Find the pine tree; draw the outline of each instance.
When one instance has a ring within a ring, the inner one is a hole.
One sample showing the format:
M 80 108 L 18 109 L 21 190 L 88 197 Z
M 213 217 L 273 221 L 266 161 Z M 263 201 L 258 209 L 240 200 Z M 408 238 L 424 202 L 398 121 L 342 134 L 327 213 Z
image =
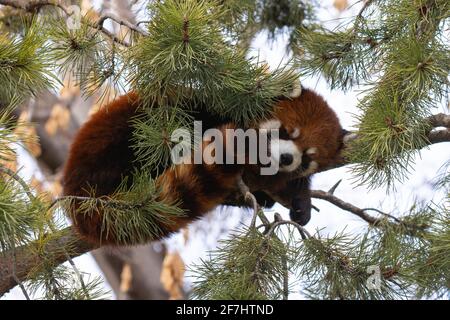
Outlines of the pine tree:
M 0 295 L 18 284 L 27 298 L 38 296 L 41 291 L 44 299 L 91 299 L 104 297 L 99 278 L 89 281 L 77 268 L 71 259 L 95 248 L 81 241 L 63 222 L 64 209 L 75 200 L 84 200 L 79 210 L 87 214 L 100 203 L 105 212 L 104 227 L 120 235 L 123 243 L 134 243 L 156 231 L 160 210 L 174 214 L 182 214 L 176 204 L 155 202 L 157 191 L 147 172 L 140 172 L 129 189 L 125 183 L 108 199 L 93 196 L 82 199 L 70 197 L 54 199 L 34 188 L 8 165 L 14 160 L 14 144 L 26 145 L 30 142 L 17 136 L 17 129 L 27 125 L 11 116 L 19 105 L 46 89 L 56 88 L 68 77 L 80 87 L 86 98 L 96 94 L 103 103 L 116 93 L 132 89 L 138 91 L 145 104 L 156 100 L 160 108 L 148 108 L 146 117 L 134 123 L 134 149 L 147 170 L 170 166 L 171 133 L 177 128 L 190 126 L 193 101 L 201 102 L 212 115 L 230 117 L 241 125 L 269 114 L 278 96 L 288 95 L 299 76 L 318 75 L 325 77 L 331 88 L 350 90 L 362 87 L 365 91 L 356 116 L 357 129 L 346 149 L 345 157 L 357 182 L 374 188 L 383 187 L 394 193 L 396 183 L 406 180 L 414 166 L 414 156 L 432 143 L 450 141 L 450 117 L 444 114 L 433 114 L 436 106 L 446 102 L 450 60 L 448 44 L 449 2 L 444 0 L 367 0 L 350 24 L 328 31 L 315 16 L 316 3 L 304 0 L 228 0 L 183 0 L 149 1 L 144 10 L 150 20 L 134 25 L 111 14 L 99 15 L 93 10 L 81 16 L 66 1 L 28 0 L 0 0 L 0 127 Z M 374 209 L 361 209 L 335 196 L 336 185 L 328 191 L 311 191 L 314 198 L 323 199 L 364 219 L 369 224 L 362 236 L 342 233 L 326 238 L 310 233 L 295 222 L 282 220 L 277 214 L 271 222 L 243 185 L 242 192 L 255 209 L 251 224 L 237 231 L 196 268 L 196 278 L 192 297 L 202 299 L 287 299 L 296 279 L 300 281 L 304 293 L 311 298 L 330 299 L 383 299 L 446 296 L 450 285 L 450 215 L 449 161 L 436 181 L 434 189 L 443 189 L 447 196 L 439 203 L 414 203 L 409 211 L 397 217 Z M 250 41 L 260 30 L 268 30 L 271 39 L 288 32 L 293 60 L 269 73 L 264 62 L 247 56 Z M 116 34 L 106 27 L 107 23 L 121 27 Z M 65 260 L 70 262 L 70 269 L 61 265 Z M 372 271 L 376 282 L 367 281 Z

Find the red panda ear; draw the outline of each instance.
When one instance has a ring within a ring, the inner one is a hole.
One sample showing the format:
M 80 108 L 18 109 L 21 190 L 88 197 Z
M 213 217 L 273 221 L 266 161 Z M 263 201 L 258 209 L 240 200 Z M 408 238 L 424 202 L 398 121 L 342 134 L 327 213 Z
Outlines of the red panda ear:
M 343 147 L 350 142 L 356 139 L 357 138 L 357 134 L 353 132 L 342 129 L 342 144 L 341 148 Z
M 356 133 L 343 129 L 341 129 L 341 131 L 340 144 L 335 157 L 333 161 L 336 164 L 344 164 L 345 160 L 343 155 L 343 151 L 349 142 L 355 140 L 357 137 Z
M 293 99 L 300 97 L 300 96 L 302 92 L 302 87 L 299 79 L 292 84 L 292 87 L 289 93 L 289 97 Z

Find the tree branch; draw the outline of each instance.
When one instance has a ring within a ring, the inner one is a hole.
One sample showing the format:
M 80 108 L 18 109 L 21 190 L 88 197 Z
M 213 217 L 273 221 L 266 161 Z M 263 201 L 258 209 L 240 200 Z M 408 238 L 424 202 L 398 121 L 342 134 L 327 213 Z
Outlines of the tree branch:
M 122 20 L 118 17 L 114 15 L 109 13 L 110 14 L 104 14 L 100 17 L 96 23 L 96 28 L 101 27 L 103 27 L 104 22 L 108 19 L 109 19 L 119 24 L 119 25 L 123 25 L 132 30 L 143 35 L 147 35 L 146 32 L 137 25 L 135 25 L 125 20 Z
M 110 31 L 103 27 L 105 20 L 109 19 L 119 24 L 127 27 L 131 30 L 143 35 L 146 35 L 146 32 L 138 26 L 135 25 L 121 19 L 111 14 L 105 14 L 100 16 L 97 22 L 93 23 L 86 21 L 82 21 L 82 23 L 85 23 L 91 27 L 100 31 L 108 37 L 113 41 L 123 46 L 129 47 L 132 45 L 125 41 L 120 39 Z M 29 12 L 34 12 L 45 6 L 51 6 L 56 7 L 62 10 L 67 17 L 72 16 L 73 12 L 71 12 L 69 8 L 65 6 L 58 1 L 53 0 L 34 0 L 30 1 L 18 0 L 0 0 L 0 5 L 8 6 L 11 7 Z
M 58 231 L 59 235 L 52 234 L 55 238 L 47 243 L 44 248 L 38 251 L 39 246 L 37 242 L 21 246 L 12 251 L 0 252 L 0 297 L 22 281 L 25 281 L 32 270 L 43 261 L 43 255 L 52 257 L 55 265 L 59 265 L 71 259 L 95 249 L 96 247 L 84 241 L 75 233 L 71 227 Z M 361 209 L 333 195 L 332 193 L 319 190 L 312 190 L 310 195 L 314 198 L 325 200 L 344 210 L 356 215 L 373 226 L 380 226 L 384 219 L 374 217 L 366 213 L 367 209 Z M 298 230 L 304 239 L 312 237 L 307 230 L 292 221 L 276 221 L 271 224 L 261 211 L 257 210 L 253 215 L 259 215 L 263 222 L 269 235 L 273 232 L 277 226 L 289 224 L 294 225 Z M 247 188 L 242 188 L 243 194 L 247 196 L 247 200 L 256 208 L 258 208 L 254 196 L 249 198 Z M 403 222 L 396 220 L 396 224 L 403 224 Z M 40 255 L 36 252 L 43 252 Z M 63 248 L 69 248 L 67 251 Z
M 35 267 L 43 262 L 43 256 L 47 255 L 51 256 L 56 266 L 65 262 L 70 258 L 74 258 L 90 251 L 96 249 L 94 246 L 80 239 L 70 226 L 58 232 L 61 233 L 51 240 L 41 249 L 38 242 L 34 242 L 17 248 L 13 251 L 0 252 L 0 297 L 18 284 L 17 280 L 25 281 L 31 272 Z M 67 251 L 61 248 L 69 248 Z M 36 252 L 42 252 L 40 255 Z M 16 263 L 14 265 L 14 259 Z
M 444 142 L 450 142 L 450 129 L 444 129 L 440 130 L 434 130 L 430 132 L 429 131 L 428 137 L 430 144 L 434 144 Z
M 311 197 L 327 201 L 344 210 L 352 213 L 356 215 L 367 222 L 371 225 L 375 226 L 381 222 L 381 219 L 376 218 L 366 213 L 365 210 L 359 208 L 355 206 L 350 203 L 346 202 L 339 198 L 333 195 L 332 193 L 319 190 L 311 190 Z
M 413 223 L 403 220 L 374 208 L 366 208 L 362 209 L 335 196 L 329 192 L 318 190 L 311 190 L 311 197 L 327 201 L 333 204 L 343 210 L 351 213 L 359 217 L 365 221 L 370 225 L 378 228 L 393 227 L 402 227 L 403 233 L 414 237 L 418 236 L 418 231 L 424 233 L 428 232 L 426 230 L 427 226 L 417 225 Z M 373 216 L 366 213 L 368 210 L 377 212 L 384 216 L 384 218 L 378 218 Z
M 430 123 L 432 127 L 443 127 L 450 128 L 450 116 L 449 114 L 439 113 L 440 114 L 433 115 L 427 118 L 428 122 Z
M 443 142 L 450 142 L 450 114 L 438 113 L 440 114 L 433 115 L 429 117 L 424 119 L 424 121 L 428 122 L 430 126 L 430 130 L 426 133 L 429 141 L 429 145 L 435 144 Z M 358 132 L 348 132 L 344 137 L 344 148 L 350 145 L 353 141 L 358 139 Z M 346 159 L 342 158 L 342 161 L 335 164 L 321 171 L 325 171 L 343 166 L 351 163 Z M 445 127 L 442 129 L 437 129 L 437 128 Z
M 16 9 L 20 9 L 25 11 L 32 12 L 37 10 L 45 6 L 52 6 L 60 8 L 67 16 L 70 16 L 69 10 L 63 5 L 57 1 L 45 0 L 0 0 L 0 4 L 5 6 L 9 6 L 12 7 Z
M 35 242 L 25 245 L 15 249 L 15 260 L 13 251 L 0 252 L 0 296 L 7 292 L 21 282 L 26 280 L 32 270 L 44 260 L 43 255 L 48 255 L 54 257 L 54 264 L 58 265 L 67 261 L 71 258 L 79 256 L 96 248 L 90 244 L 80 239 L 76 233 L 70 227 L 52 234 L 54 238 L 47 243 L 44 248 L 38 251 L 39 243 Z M 369 209 L 361 209 L 333 195 L 332 190 L 328 192 L 317 190 L 313 190 L 310 195 L 314 198 L 321 199 L 327 201 L 344 210 L 356 215 L 373 226 L 380 226 L 381 221 L 387 221 L 382 218 L 373 217 L 365 212 Z M 426 119 L 432 127 L 428 134 L 430 144 L 450 141 L 450 115 L 440 113 Z M 248 195 L 244 198 L 252 204 L 253 204 L 254 210 L 261 218 L 266 226 L 270 225 L 265 217 L 254 203 L 254 197 L 250 197 L 248 187 L 242 184 L 241 189 L 242 196 Z M 0 0 L 0 4 L 16 1 Z M 403 224 L 403 221 L 396 221 L 390 223 Z M 347 143 L 357 137 L 353 132 L 353 136 Z M 299 227 L 299 231 L 304 234 L 305 230 Z M 341 163 L 333 167 L 338 167 L 347 163 Z M 284 221 L 276 225 L 291 223 Z M 32 8 L 33 1 L 27 8 Z M 67 251 L 60 249 L 70 247 Z M 5 174 L 12 173 L 2 170 Z M 436 129 L 444 126 L 444 129 Z

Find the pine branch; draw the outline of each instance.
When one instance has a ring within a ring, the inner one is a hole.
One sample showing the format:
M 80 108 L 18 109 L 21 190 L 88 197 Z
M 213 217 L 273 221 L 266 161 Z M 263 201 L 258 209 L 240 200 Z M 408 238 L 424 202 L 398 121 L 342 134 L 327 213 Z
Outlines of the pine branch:
M 424 119 L 423 121 L 428 122 L 430 126 L 428 131 L 426 135 L 428 139 L 428 144 L 426 145 L 431 145 L 444 142 L 450 142 L 450 114 L 439 113 Z M 343 150 L 350 150 L 353 142 L 359 138 L 358 132 L 348 132 L 344 137 L 344 146 Z M 339 161 L 321 171 L 326 171 L 344 166 L 349 164 L 353 164 L 353 162 L 345 156 L 345 151 L 341 155 Z M 444 129 L 436 129 L 436 128 L 444 127 Z
M 79 238 L 72 228 L 68 227 L 51 235 L 54 239 L 50 240 L 45 246 L 38 251 L 39 243 L 35 242 L 15 248 L 16 264 L 14 271 L 14 253 L 10 250 L 0 254 L 0 297 L 4 294 L 17 285 L 21 281 L 25 281 L 32 270 L 43 261 L 42 255 L 51 255 L 56 266 L 76 257 L 95 249 L 93 245 L 86 242 Z M 382 227 L 386 220 L 374 217 L 365 212 L 372 209 L 361 209 L 333 195 L 332 193 L 318 190 L 313 190 L 310 195 L 314 198 L 325 200 L 346 211 L 353 213 L 367 222 L 371 225 L 378 227 Z M 291 221 L 281 220 L 270 223 L 269 221 L 260 210 L 256 210 L 254 214 L 260 217 L 266 229 L 265 233 L 267 237 L 271 236 L 276 228 L 282 225 L 292 225 L 297 228 L 303 239 L 312 238 L 306 229 Z M 241 188 L 247 199 L 255 209 L 260 207 L 255 203 L 254 198 L 249 196 L 248 188 L 241 186 Z M 415 227 L 394 218 L 395 222 L 386 222 L 392 225 L 401 225 L 408 228 Z M 41 251 L 41 255 L 36 253 Z
M 103 27 L 104 22 L 109 19 L 119 24 L 119 25 L 123 25 L 132 30 L 142 35 L 147 35 L 146 31 L 140 28 L 139 25 L 135 25 L 125 20 L 120 19 L 120 18 L 115 15 L 108 13 L 110 14 L 102 14 L 96 23 L 97 27 Z
M 127 27 L 131 30 L 136 32 L 142 35 L 146 35 L 146 32 L 138 26 L 123 20 L 111 14 L 104 14 L 99 17 L 97 21 L 93 23 L 83 20 L 82 23 L 86 23 L 88 25 L 92 28 L 100 31 L 114 42 L 126 47 L 131 47 L 131 44 L 119 38 L 107 29 L 103 27 L 104 22 L 109 19 L 119 24 Z M 32 1 L 22 0 L 0 0 L 0 5 L 4 5 L 29 12 L 35 12 L 42 8 L 46 6 L 51 6 L 56 7 L 62 10 L 67 17 L 69 17 L 73 15 L 69 8 L 65 6 L 58 1 L 46 0 L 36 0 Z
M 54 260 L 55 267 L 67 261 L 69 257 L 74 258 L 97 248 L 80 239 L 75 233 L 71 227 L 69 227 L 57 232 L 60 233 L 47 243 L 44 248 L 40 248 L 39 243 L 35 242 L 15 248 L 15 266 L 14 263 L 14 252 L 11 250 L 4 252 L 0 252 L 0 297 L 18 284 L 17 280 L 22 281 L 26 281 L 29 275 L 36 266 L 41 264 L 43 260 L 43 255 L 51 255 Z M 67 252 L 60 248 L 71 248 Z M 40 255 L 36 252 L 42 252 Z M 14 272 L 16 277 L 14 277 Z

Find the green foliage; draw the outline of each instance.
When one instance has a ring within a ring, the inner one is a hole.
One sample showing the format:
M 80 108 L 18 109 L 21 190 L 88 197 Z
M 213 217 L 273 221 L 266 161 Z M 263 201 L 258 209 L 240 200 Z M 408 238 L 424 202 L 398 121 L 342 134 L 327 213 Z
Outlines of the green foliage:
M 27 288 L 32 295 L 38 297 L 41 295 L 40 299 L 47 300 L 92 300 L 107 299 L 109 296 L 109 292 L 107 292 L 102 288 L 103 284 L 103 279 L 96 277 L 85 283 L 81 284 L 77 279 L 77 274 L 71 269 L 62 265 L 49 270 L 37 274 L 31 278 L 27 284 Z
M 190 0 L 178 1 L 171 0 L 163 3 L 156 3 L 151 6 L 152 20 L 148 30 L 149 35 L 141 40 L 135 47 L 131 55 L 131 65 L 137 67 L 130 80 L 147 102 L 155 101 L 162 102 L 169 97 L 176 101 L 183 98 L 194 98 L 204 103 L 209 112 L 219 115 L 225 112 L 238 121 L 245 123 L 262 117 L 270 110 L 274 98 L 287 93 L 290 86 L 296 78 L 293 72 L 269 74 L 263 64 L 253 63 L 245 58 L 245 53 L 233 48 L 224 38 L 222 26 L 218 23 L 223 12 L 219 10 L 210 10 L 215 2 Z
M 41 31 L 43 27 L 35 19 L 27 25 L 23 37 L 11 39 L 5 34 L 0 35 L 0 82 L 2 85 L 0 88 L 0 103 L 8 104 L 13 97 L 20 95 L 24 97 L 31 94 L 35 94 L 52 86 L 52 80 L 56 80 L 51 72 L 48 57 L 49 48 L 45 38 Z
M 66 197 L 63 206 L 69 207 L 73 205 L 75 200 L 79 205 L 76 214 L 89 216 L 97 214 L 97 210 L 102 211 L 102 238 L 114 237 L 116 242 L 125 245 L 129 245 L 146 243 L 154 239 L 160 238 L 163 233 L 162 226 L 169 226 L 174 223 L 173 219 L 177 217 L 182 217 L 185 213 L 178 207 L 178 203 L 171 203 L 164 199 L 160 199 L 160 193 L 154 181 L 149 174 L 144 171 L 140 171 L 133 174 L 131 187 L 129 186 L 130 182 L 126 177 L 120 186 L 112 195 L 108 196 L 96 197 L 94 188 L 90 193 L 91 197 L 79 200 L 75 197 Z
M 297 35 L 297 40 L 301 45 L 301 51 L 305 53 L 301 58 L 300 68 L 302 76 L 310 76 L 323 75 L 325 79 L 329 82 L 331 88 L 339 88 L 345 90 L 354 85 L 360 84 L 360 81 L 368 79 L 369 73 L 372 69 L 376 60 L 369 57 L 371 45 L 365 41 L 356 41 L 354 30 L 335 31 L 327 30 L 319 25 L 314 26 L 304 27 L 300 29 Z
M 152 22 L 148 28 L 149 35 L 137 44 L 132 56 L 132 64 L 136 66 L 137 71 L 131 81 L 137 87 L 144 97 L 164 97 L 170 87 L 181 87 L 177 91 L 180 96 L 191 94 L 191 89 L 205 84 L 204 78 L 210 79 L 212 88 L 220 86 L 220 80 L 225 78 L 218 73 L 209 74 L 213 67 L 218 67 L 225 62 L 221 52 L 225 47 L 217 20 L 221 14 L 217 11 L 211 11 L 210 3 L 206 1 L 167 1 L 163 3 L 155 3 L 151 5 Z M 207 92 L 207 86 L 204 91 Z
M 219 18 L 219 22 L 225 29 L 230 36 L 237 39 L 242 38 L 243 34 L 248 26 L 252 25 L 256 23 L 257 17 L 258 1 L 252 0 L 229 0 L 225 1 L 220 1 L 220 5 L 219 9 L 222 13 Z
M 158 106 L 160 107 L 147 108 L 144 115 L 136 118 L 132 122 L 134 127 L 133 146 L 137 159 L 144 170 L 156 171 L 163 170 L 171 165 L 171 150 L 178 141 L 172 141 L 172 135 L 176 129 L 185 128 L 188 130 L 192 130 L 193 119 L 182 109 L 169 106 Z
M 125 74 L 125 59 L 122 50 L 109 40 L 97 29 L 92 27 L 89 17 L 83 17 L 79 28 L 68 28 L 65 18 L 59 17 L 49 20 L 50 27 L 48 32 L 48 36 L 52 43 L 50 47 L 50 57 L 56 64 L 58 71 L 63 78 L 67 76 L 73 76 L 76 84 L 80 86 L 83 92 L 87 96 L 91 96 L 95 93 L 101 92 L 99 99 L 101 101 L 109 95 L 109 91 L 114 89 L 118 92 L 124 91 L 125 85 L 124 72 Z
M 53 43 L 50 50 L 52 60 L 57 62 L 58 70 L 64 78 L 70 72 L 74 74 L 80 82 L 90 72 L 94 63 L 98 60 L 106 46 L 98 31 L 85 24 L 81 24 L 79 29 L 75 28 L 69 29 L 63 17 L 50 20 L 49 38 Z
M 17 14 L 21 10 L 4 11 L 0 21 L 0 107 L 11 105 L 0 116 L 0 161 L 11 160 L 14 154 L 12 145 L 19 142 L 12 132 L 18 124 L 10 121 L 12 109 L 26 98 L 51 87 L 58 77 L 73 76 L 85 95 L 109 96 L 109 91 L 137 90 L 142 100 L 143 115 L 133 120 L 133 147 L 143 170 L 126 180 L 113 195 L 106 197 L 89 197 L 82 199 L 72 197 L 58 202 L 62 207 L 80 204 L 79 214 L 92 215 L 99 209 L 104 213 L 103 230 L 106 237 L 114 235 L 123 245 L 142 243 L 161 235 L 161 226 L 184 214 L 177 203 L 166 203 L 152 178 L 170 165 L 171 133 L 178 128 L 192 129 L 192 116 L 200 105 L 214 116 L 226 117 L 245 125 L 269 115 L 277 97 L 288 94 L 293 83 L 297 80 L 296 67 L 305 76 L 322 74 L 332 87 L 347 90 L 362 85 L 364 89 L 357 117 L 358 138 L 349 150 L 348 156 L 358 181 L 371 187 L 394 186 L 394 181 L 403 181 L 412 169 L 417 151 L 427 145 L 428 124 L 423 120 L 448 94 L 449 75 L 448 24 L 450 1 L 443 0 L 366 1 L 363 9 L 351 24 L 328 30 L 316 23 L 312 1 L 239 0 L 223 1 L 168 0 L 151 2 L 147 9 L 151 19 L 144 34 L 130 31 L 129 47 L 111 39 L 91 17 L 83 17 L 80 29 L 69 29 L 64 18 L 55 15 L 55 8 L 31 14 Z M 265 232 L 252 228 L 241 230 L 198 266 L 193 297 L 207 299 L 271 299 L 286 298 L 291 283 L 298 280 L 304 293 L 311 298 L 346 299 L 375 299 L 444 297 L 449 291 L 450 257 L 449 207 L 447 197 L 441 205 L 417 205 L 401 218 L 386 216 L 362 236 L 339 234 L 324 239 L 317 235 L 297 243 L 292 231 L 276 235 L 277 226 Z M 33 242 L 29 249 L 41 258 L 33 269 L 26 284 L 31 294 L 47 299 L 85 299 L 104 298 L 97 279 L 89 280 L 75 268 L 57 267 L 55 257 L 72 253 L 74 243 L 47 252 L 48 244 L 64 235 L 60 206 L 51 206 L 31 189 L 14 172 L 10 172 L 0 165 L 0 254 L 11 254 L 19 246 Z M 253 36 L 261 30 L 267 30 L 271 39 L 283 32 L 291 34 L 290 45 L 297 60 L 270 73 L 263 61 L 245 56 Z M 374 265 L 380 269 L 380 289 L 372 289 L 367 281 Z M 434 187 L 443 187 L 448 194 L 449 170 L 445 168 Z
M 426 134 L 428 127 L 427 123 L 423 121 L 424 115 L 420 109 L 416 111 L 415 106 L 410 104 L 406 106 L 401 102 L 401 98 L 394 94 L 386 95 L 386 91 L 378 91 L 361 102 L 360 106 L 364 113 L 355 117 L 359 120 L 359 132 L 362 138 L 354 142 L 349 153 L 349 157 L 355 164 L 351 166 L 361 184 L 365 183 L 372 187 L 391 186 L 394 181 L 402 181 L 406 178 L 414 163 L 414 158 L 427 143 L 428 139 Z
M 297 51 L 305 53 L 299 58 L 302 74 L 307 75 L 322 74 L 333 88 L 349 89 L 356 85 L 366 85 L 359 107 L 361 112 L 357 116 L 359 138 L 348 154 L 349 161 L 358 163 L 353 168 L 357 180 L 372 187 L 393 186 L 395 181 L 403 181 L 412 167 L 416 149 L 423 148 L 427 143 L 427 127 L 424 119 L 447 96 L 449 85 L 448 79 L 450 60 L 447 36 L 444 31 L 448 25 L 449 9 L 448 1 L 404 0 L 400 1 L 368 1 L 349 27 L 344 25 L 334 30 L 327 30 L 320 26 L 309 26 L 299 30 Z
M 201 265 L 194 267 L 196 279 L 193 290 L 193 297 L 200 299 L 235 299 L 239 300 L 268 299 L 279 299 L 283 294 L 283 278 L 286 271 L 285 263 L 292 253 L 288 247 L 273 234 L 268 236 L 260 233 L 255 228 L 241 230 L 230 239 L 223 241 L 217 250 L 212 253 L 209 260 L 203 260 Z
M 0 171 L 0 249 L 5 250 L 11 249 L 18 245 L 24 244 L 31 239 L 30 233 L 37 224 L 42 208 L 39 204 L 34 201 L 26 201 L 27 196 L 15 180 Z
M 20 101 L 17 97 L 13 97 L 10 102 L 10 104 L 0 111 L 0 161 L 12 161 L 14 154 L 13 143 L 19 143 L 13 131 L 17 126 L 11 118 L 11 115 L 14 109 Z
M 357 237 L 341 234 L 325 239 L 318 239 L 307 240 L 300 246 L 300 256 L 299 264 L 301 279 L 307 279 L 302 285 L 305 289 L 305 293 L 313 298 L 326 297 L 333 299 L 387 299 L 410 298 L 428 298 L 434 295 L 442 297 L 448 292 L 449 287 L 448 274 L 449 269 L 448 257 L 448 246 L 442 245 L 449 241 L 448 228 L 448 208 L 432 206 L 419 206 L 413 208 L 404 216 L 393 221 L 385 219 L 378 227 L 369 229 L 365 235 Z M 378 289 L 372 289 L 369 277 L 374 267 L 378 269 L 381 277 Z
M 318 5 L 315 1 L 291 0 L 262 0 L 260 6 L 262 7 L 261 14 L 261 25 L 267 29 L 272 38 L 275 36 L 275 32 L 286 27 L 292 30 L 302 27 L 307 22 L 313 21 L 315 18 L 313 7 Z
M 416 206 L 400 218 L 385 217 L 374 227 L 369 228 L 365 234 L 356 236 L 342 233 L 322 238 L 319 233 L 311 237 L 298 241 L 292 232 L 287 233 L 287 238 L 282 239 L 256 229 L 243 230 L 224 242 L 210 258 L 192 269 L 195 279 L 193 291 L 194 297 L 202 299 L 278 299 L 285 295 L 287 275 L 290 284 L 297 282 L 302 293 L 311 299 L 384 299 L 444 297 L 448 292 L 450 284 L 449 279 L 450 264 L 448 259 L 449 253 L 449 213 L 448 206 Z M 290 273 L 285 273 L 287 265 Z

